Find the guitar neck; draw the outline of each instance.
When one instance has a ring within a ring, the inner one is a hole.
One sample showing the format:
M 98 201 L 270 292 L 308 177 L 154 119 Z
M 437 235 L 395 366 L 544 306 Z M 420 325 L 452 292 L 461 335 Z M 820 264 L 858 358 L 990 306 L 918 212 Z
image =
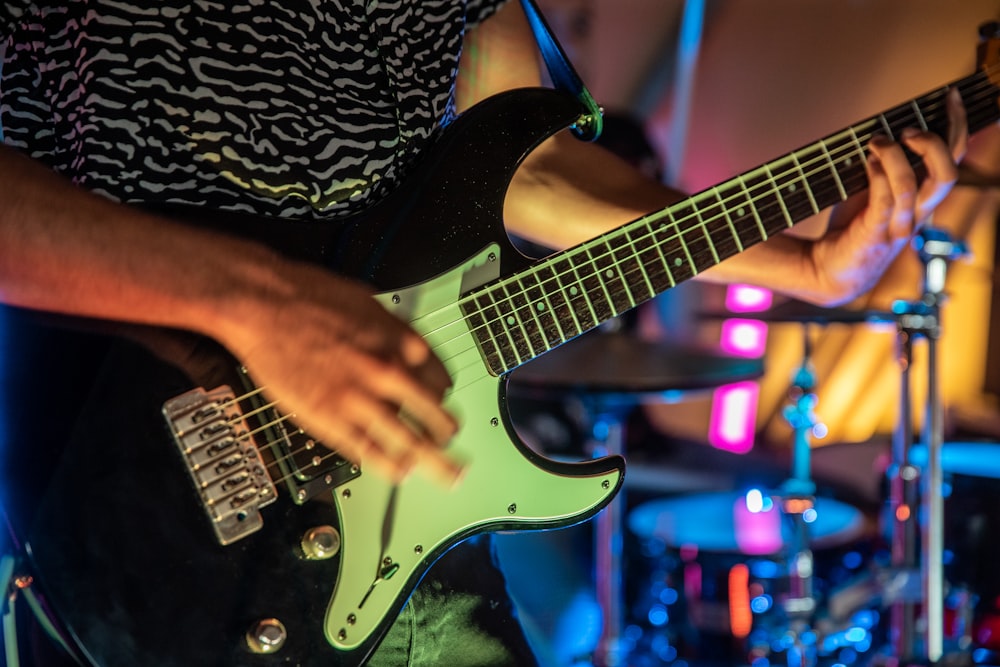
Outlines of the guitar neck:
M 488 285 L 463 299 L 462 307 L 491 371 L 500 375 L 577 336 L 815 214 L 867 188 L 867 143 L 878 134 L 897 139 L 904 128 L 919 127 L 945 137 L 949 126 L 945 98 L 950 87 L 958 87 L 966 107 L 971 134 L 1000 119 L 999 90 L 982 71 L 883 112 L 608 233 L 540 261 L 528 269 Z M 927 173 L 919 157 L 910 153 L 909 158 L 920 179 Z

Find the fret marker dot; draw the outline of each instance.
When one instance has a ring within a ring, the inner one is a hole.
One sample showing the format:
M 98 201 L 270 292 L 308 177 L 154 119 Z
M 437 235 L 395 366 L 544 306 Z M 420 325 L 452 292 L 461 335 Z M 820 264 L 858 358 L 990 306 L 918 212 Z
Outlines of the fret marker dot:
M 741 207 L 737 209 L 737 215 L 742 218 L 745 214 L 745 208 Z
M 796 185 L 793 183 L 788 186 L 788 190 L 793 193 L 796 189 Z
M 512 326 L 516 324 L 516 320 L 513 316 L 509 316 L 507 319 L 507 323 Z
M 674 261 L 674 265 L 675 267 L 679 267 L 682 266 L 683 262 L 680 258 L 676 258 Z
M 545 308 L 545 304 L 541 303 L 538 303 L 536 306 L 537 310 L 540 312 L 544 311 L 546 307 Z
M 844 163 L 846 166 L 850 166 L 851 165 L 853 161 L 852 158 L 848 157 L 844 159 Z
M 612 269 L 608 269 L 605 274 L 606 278 L 610 279 L 614 277 L 614 273 Z
M 570 291 L 569 289 L 570 294 L 575 296 L 578 292 L 579 291 L 577 287 L 573 286 L 571 286 Z

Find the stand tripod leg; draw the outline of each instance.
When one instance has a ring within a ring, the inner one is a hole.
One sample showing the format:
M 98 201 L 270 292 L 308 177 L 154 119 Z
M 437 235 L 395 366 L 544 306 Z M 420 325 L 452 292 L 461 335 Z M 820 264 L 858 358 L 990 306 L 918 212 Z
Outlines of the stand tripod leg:
M 594 520 L 594 551 L 596 596 L 603 615 L 602 631 L 594 656 L 594 667 L 616 667 L 623 664 L 625 656 L 621 641 L 624 624 L 622 562 L 624 511 L 624 492 L 620 490 L 617 496 Z M 603 434 L 595 448 L 595 455 L 623 454 L 624 444 L 624 424 L 619 416 L 601 411 L 594 425 L 594 432 Z

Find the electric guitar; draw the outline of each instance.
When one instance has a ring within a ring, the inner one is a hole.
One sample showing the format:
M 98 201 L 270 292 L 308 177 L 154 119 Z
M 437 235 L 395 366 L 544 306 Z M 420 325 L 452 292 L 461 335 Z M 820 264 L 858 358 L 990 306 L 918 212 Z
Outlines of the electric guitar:
M 371 654 L 427 569 L 444 552 L 467 537 L 486 532 L 566 526 L 596 515 L 621 488 L 625 464 L 618 456 L 573 464 L 547 460 L 521 442 L 506 415 L 505 380 L 511 370 L 865 188 L 866 142 L 878 132 L 894 137 L 908 125 L 946 132 L 945 88 L 936 89 L 609 233 L 539 261 L 528 260 L 509 243 L 500 214 L 512 172 L 538 142 L 580 120 L 582 106 L 569 94 L 547 89 L 523 89 L 491 97 L 457 119 L 427 152 L 407 183 L 374 208 L 340 226 L 207 214 L 199 222 L 250 235 L 297 256 L 364 280 L 379 291 L 379 299 L 425 337 L 455 380 L 445 402 L 462 425 L 450 448 L 470 466 L 456 489 L 440 489 L 417 474 L 396 487 L 334 455 L 288 422 L 223 354 L 217 366 L 233 369 L 223 383 L 201 387 L 142 346 L 117 341 L 105 355 L 26 537 L 26 561 L 47 603 L 84 659 L 102 667 L 183 666 L 357 665 Z M 986 69 L 951 84 L 960 88 L 973 132 L 1000 118 L 994 72 Z

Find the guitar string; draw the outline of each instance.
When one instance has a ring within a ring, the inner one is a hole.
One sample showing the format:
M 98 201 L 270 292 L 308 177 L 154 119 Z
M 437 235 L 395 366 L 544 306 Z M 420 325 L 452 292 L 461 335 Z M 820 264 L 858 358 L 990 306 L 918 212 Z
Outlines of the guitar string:
M 718 185 L 675 205 L 662 212 L 658 212 L 639 219 L 625 226 L 628 230 L 619 229 L 574 248 L 570 252 L 581 254 L 590 249 L 583 246 L 597 246 L 603 244 L 607 245 L 609 239 L 620 239 L 627 236 L 631 229 L 643 223 L 655 222 L 661 218 L 671 216 L 670 208 L 688 206 L 691 201 L 700 198 L 705 199 L 714 194 L 717 201 L 712 202 L 711 207 L 717 207 L 725 209 L 727 205 L 734 201 L 752 204 L 764 200 L 771 200 L 779 206 L 784 206 L 778 185 L 778 182 L 792 174 L 792 183 L 802 181 L 808 186 L 807 178 L 825 172 L 833 168 L 836 161 L 843 158 L 845 149 L 848 153 L 859 153 L 864 157 L 864 149 L 861 145 L 867 142 L 873 136 L 882 132 L 860 134 L 857 139 L 833 147 L 834 151 L 827 151 L 831 157 L 819 157 L 802 162 L 798 162 L 795 167 L 773 174 L 768 179 L 772 184 L 756 185 L 747 188 L 743 176 L 738 177 L 729 182 Z M 662 235 L 665 228 L 681 229 L 680 233 L 665 237 L 659 242 L 654 241 L 654 245 L 666 245 L 668 241 L 680 240 L 687 254 L 694 259 L 702 260 L 708 258 L 710 254 L 715 256 L 715 247 L 711 245 L 711 237 L 708 233 L 709 227 L 714 224 L 723 223 L 729 233 L 735 232 L 732 217 L 726 209 L 722 214 L 702 219 L 696 205 L 694 214 L 672 220 L 670 225 L 663 225 L 659 229 L 642 236 L 637 237 L 630 242 L 633 246 L 638 245 L 658 235 Z M 559 293 L 565 291 L 560 279 L 576 271 L 575 267 L 561 273 L 552 270 L 552 276 L 543 279 L 525 289 L 506 290 L 506 295 L 500 294 L 500 288 L 505 288 L 511 285 L 520 283 L 525 276 L 530 276 L 538 273 L 538 267 L 533 267 L 521 273 L 511 276 L 485 289 L 477 291 L 462 301 L 468 301 L 468 298 L 476 298 L 488 291 L 498 295 L 488 307 L 497 309 L 504 304 L 508 305 L 514 313 L 531 313 L 531 317 L 523 316 L 514 318 L 515 324 L 519 324 L 527 343 L 532 343 L 532 336 L 528 333 L 524 323 L 528 321 L 528 328 L 533 324 L 542 325 L 531 306 L 546 305 L 543 299 L 533 301 L 529 298 L 519 305 L 515 300 L 519 297 L 527 297 L 528 291 L 537 287 L 543 287 L 547 284 L 556 282 L 560 288 Z M 584 265 L 591 265 L 596 269 L 599 262 L 610 257 L 613 266 L 619 267 L 618 274 L 613 274 L 622 278 L 623 289 L 608 293 L 609 301 L 613 301 L 615 297 L 625 296 L 631 301 L 629 285 L 633 286 L 638 282 L 647 282 L 649 277 L 644 266 L 633 257 L 626 258 L 626 262 L 634 262 L 638 268 L 625 271 L 620 270 L 622 262 L 613 258 L 614 250 L 596 255 L 590 253 L 589 259 L 584 260 Z M 761 195 L 731 197 L 727 199 L 718 196 L 719 188 L 737 180 L 741 182 L 745 191 L 765 189 L 766 191 Z M 699 228 L 703 230 L 706 239 L 698 238 L 697 242 L 707 241 L 709 245 L 709 253 L 691 253 L 684 242 L 683 235 Z M 573 305 L 591 305 L 585 295 L 571 296 L 564 299 L 572 314 L 586 310 Z M 475 314 L 483 315 L 483 324 L 475 326 L 471 330 L 474 334 L 485 329 L 507 317 L 512 317 L 508 314 L 492 319 L 487 319 L 480 308 Z M 791 163 L 797 159 L 797 155 L 802 152 L 819 149 L 815 145 L 802 148 L 768 164 L 775 164 L 783 162 Z M 926 107 L 923 114 L 924 118 L 935 121 L 939 118 L 933 114 L 937 107 Z M 879 125 L 878 117 L 874 117 L 857 125 L 858 129 L 863 125 Z M 461 320 L 447 323 L 445 327 L 463 323 L 467 318 Z M 673 272 L 669 271 L 669 266 L 665 265 L 666 275 L 671 280 Z M 764 169 L 760 166 L 757 170 L 750 172 L 745 176 L 751 176 Z M 638 255 L 644 252 L 655 251 L 656 248 L 645 247 Z M 647 280 L 642 281 L 628 280 L 641 275 Z M 838 136 L 846 134 L 846 130 L 833 136 L 828 139 L 834 140 Z M 699 270 L 688 267 L 692 275 L 696 275 Z M 683 224 L 698 219 L 698 223 L 688 226 Z M 586 276 L 600 279 L 596 272 Z M 564 342 L 569 339 L 560 334 L 560 342 Z M 557 328 L 561 329 L 560 320 L 555 320 Z M 536 355 L 532 349 L 528 354 L 529 358 Z M 735 233 L 732 237 L 734 240 L 739 238 L 739 234 Z M 810 168 L 817 163 L 821 166 L 816 169 Z M 824 210 L 828 206 L 822 206 L 818 210 Z M 581 280 L 577 279 L 573 282 L 581 284 Z M 540 335 L 544 327 L 539 325 Z M 513 349 L 514 353 L 520 355 L 517 349 Z M 688 264 L 699 264 L 695 260 Z M 539 308 L 536 312 L 546 312 Z M 502 352 L 498 350 L 498 355 L 503 356 Z M 675 284 L 683 281 L 671 281 Z M 860 171 L 858 176 L 865 176 Z M 414 322 L 418 321 L 424 318 L 417 318 Z M 887 120 L 891 125 L 893 120 Z M 491 337 L 495 344 L 495 337 Z M 681 267 L 675 266 L 675 270 Z M 444 341 L 445 344 L 451 341 Z M 436 333 L 431 331 L 427 333 Z
M 795 162 L 795 167 L 786 170 L 782 173 L 778 173 L 777 176 L 771 174 L 775 186 L 776 186 L 778 181 L 790 174 L 795 175 L 794 180 L 803 180 L 808 187 L 806 180 L 808 176 L 816 174 L 820 170 L 813 170 L 809 169 L 812 163 L 820 162 L 821 166 L 821 171 L 826 171 L 834 168 L 833 162 L 835 162 L 834 156 L 840 158 L 841 149 L 845 149 L 856 152 L 863 152 L 863 148 L 858 144 L 867 143 L 867 138 L 871 135 L 863 135 L 847 144 L 843 144 L 831 151 L 828 150 L 828 157 L 824 158 L 817 158 L 813 160 L 809 160 L 802 162 L 797 162 L 797 153 L 806 150 L 814 150 L 814 146 L 810 146 L 805 149 L 800 149 L 774 161 L 770 164 Z M 923 116 L 925 121 L 930 120 L 932 125 L 938 119 L 935 115 L 937 108 L 941 105 L 932 105 L 924 109 L 919 109 Z M 703 219 L 700 225 L 689 228 L 690 229 L 700 226 L 707 229 L 707 226 L 713 222 L 718 222 L 722 217 Z M 858 124 L 858 127 L 865 125 L 867 126 L 873 123 L 879 123 L 879 117 L 877 116 Z M 518 308 L 514 302 L 514 295 L 508 294 L 505 300 L 509 302 L 516 310 Z M 691 219 L 692 215 L 675 222 L 675 226 L 678 227 L 684 222 Z M 558 279 L 554 277 L 543 280 L 539 285 L 540 286 L 547 282 Z M 720 206 L 726 203 L 724 199 L 717 196 Z M 530 309 L 531 301 L 519 308 L 523 309 L 527 307 Z M 886 119 L 890 126 L 894 123 L 889 119 L 896 116 L 890 116 Z M 815 143 L 819 144 L 826 144 L 825 139 Z M 891 111 L 902 111 L 901 107 Z M 618 294 L 626 293 L 626 290 L 621 290 Z M 832 139 L 840 135 L 833 135 Z M 731 228 L 732 226 L 731 221 L 728 221 Z M 541 322 L 537 322 L 542 329 Z M 560 330 L 560 338 L 563 337 Z M 629 287 L 626 283 L 625 288 Z M 828 147 L 824 145 L 824 149 Z M 839 173 L 837 177 L 839 181 Z M 844 132 L 839 133 L 844 135 Z M 717 193 L 717 190 L 713 189 Z M 775 187 L 773 189 L 778 189 Z M 521 293 L 526 294 L 526 292 Z
M 712 207 L 725 208 L 727 204 L 738 201 L 750 204 L 766 199 L 774 198 L 775 203 L 780 196 L 777 186 L 778 181 L 791 175 L 793 181 L 806 181 L 811 176 L 828 171 L 836 161 L 842 158 L 845 150 L 851 153 L 863 153 L 863 147 L 859 145 L 879 132 L 862 135 L 857 139 L 834 146 L 832 151 L 828 151 L 830 157 L 819 157 L 799 163 L 794 167 L 770 176 L 771 185 L 753 185 L 748 190 L 759 190 L 766 187 L 766 192 L 761 196 L 753 195 L 749 197 L 742 195 L 725 199 L 718 196 L 719 188 L 727 183 L 721 184 L 669 207 L 665 211 L 651 214 L 625 225 L 629 230 L 618 229 L 598 238 L 571 249 L 568 253 L 576 251 L 583 255 L 584 246 L 593 246 L 600 245 L 616 235 L 620 238 L 626 236 L 633 227 L 671 215 L 671 209 L 687 205 L 695 198 L 707 198 L 715 194 L 718 201 L 711 204 Z M 684 224 L 699 217 L 699 211 L 694 206 L 695 210 L 694 214 L 672 220 L 672 228 L 681 229 L 681 233 L 666 237 L 657 244 L 665 246 L 667 242 L 680 239 L 683 244 L 683 234 L 699 228 L 707 230 L 710 225 L 725 222 L 732 232 L 731 215 L 724 209 L 723 214 L 701 220 L 696 225 L 684 226 Z M 529 310 L 531 305 L 542 304 L 540 300 L 533 301 L 529 300 L 519 305 L 514 301 L 517 297 L 527 295 L 527 291 L 559 280 L 576 270 L 572 268 L 559 274 L 553 270 L 553 275 L 525 289 L 508 290 L 506 296 L 501 295 L 490 307 L 496 306 L 501 303 L 507 303 L 517 312 Z M 537 267 L 532 267 L 524 272 L 510 276 L 495 284 L 478 291 L 459 301 L 460 305 L 478 297 L 487 291 L 500 292 L 498 288 L 519 282 L 524 276 L 539 272 Z M 768 164 L 775 164 L 784 161 L 790 163 L 800 153 L 810 150 L 821 150 L 816 147 L 822 142 L 816 142 L 817 146 L 804 147 Z M 629 241 L 634 245 L 638 245 L 658 235 L 662 235 L 664 227 L 639 237 Z M 584 262 L 595 267 L 599 261 L 613 256 L 613 251 L 591 256 Z M 473 328 L 474 333 L 500 321 L 502 318 L 484 319 L 484 323 Z M 924 108 L 924 117 L 933 120 L 938 119 L 933 113 L 939 105 Z M 576 296 L 566 299 L 567 305 L 583 302 L 583 296 Z M 618 273 L 623 277 L 642 272 L 643 268 L 640 264 L 638 269 Z M 857 125 L 875 124 L 880 123 L 877 116 Z M 629 294 L 627 290 L 619 290 L 610 296 L 620 296 Z M 827 139 L 832 140 L 849 132 L 846 130 Z M 416 322 L 438 313 L 432 312 L 413 321 Z M 695 256 L 698 260 L 709 256 L 703 253 Z M 613 265 L 621 265 L 620 261 L 612 259 Z M 455 325 L 458 321 L 447 323 L 445 327 Z M 748 172 L 748 176 L 754 174 L 762 168 L 752 172 Z M 816 169 L 810 168 L 816 164 L 821 165 Z M 633 261 L 634 258 L 630 257 L 625 261 Z M 573 311 L 583 310 L 575 307 Z M 531 321 L 525 317 L 519 319 Z M 435 329 L 427 333 L 436 333 Z M 643 250 L 650 251 L 651 247 Z M 551 263 L 543 260 L 545 264 Z M 733 182 L 743 177 L 738 177 Z M 696 269 L 691 273 L 697 273 Z M 595 278 L 598 274 L 592 274 Z
M 777 181 L 788 176 L 790 174 L 799 174 L 799 176 L 795 176 L 795 180 L 801 180 L 805 181 L 809 175 L 812 175 L 821 171 L 826 171 L 834 166 L 832 163 L 836 161 L 832 156 L 837 155 L 839 160 L 838 150 L 845 149 L 852 151 L 864 151 L 858 144 L 867 142 L 871 135 L 865 134 L 846 144 L 842 144 L 833 151 L 828 151 L 830 157 L 826 158 L 819 158 L 809 161 L 797 163 L 795 167 L 784 171 L 776 176 L 772 173 L 771 176 L 775 186 L 777 185 Z M 796 154 L 801 151 L 814 148 L 810 146 L 804 149 L 800 149 L 774 161 L 768 164 L 774 164 L 782 162 L 787 162 L 796 160 Z M 933 105 L 921 110 L 925 119 L 930 119 L 932 122 L 937 120 L 934 113 L 939 105 Z M 709 224 L 713 222 L 717 222 L 723 218 L 716 216 L 718 217 L 701 220 L 699 225 L 692 226 L 685 231 L 699 227 L 706 229 Z M 859 123 L 857 127 L 864 125 L 867 126 L 874 122 L 878 124 L 879 116 L 876 116 Z M 674 227 L 678 228 L 681 227 L 682 223 L 689 221 L 695 216 L 690 216 L 674 221 Z M 813 163 L 817 162 L 821 163 L 821 169 L 807 171 L 806 169 L 810 164 L 811 161 Z M 510 295 L 505 299 L 516 309 L 513 299 L 515 295 Z M 547 279 L 538 285 L 540 286 L 547 282 L 558 279 L 558 273 L 553 277 Z M 726 203 L 722 198 L 718 198 L 720 207 Z M 896 109 L 891 110 L 892 112 L 903 111 L 903 107 L 897 107 Z M 826 139 L 816 142 L 818 144 L 826 144 Z M 620 290 L 617 295 L 627 293 L 626 290 Z M 591 262 L 595 262 L 597 258 L 592 257 Z M 832 139 L 840 135 L 834 135 L 828 139 Z M 767 197 L 772 197 L 776 194 L 768 194 Z M 525 305 L 530 308 L 531 302 Z M 679 234 L 673 238 L 680 238 L 680 234 Z M 893 122 L 887 120 L 891 127 L 892 123 Z M 843 135 L 846 131 L 839 133 Z M 449 323 L 449 326 L 456 323 Z M 567 305 L 569 305 L 570 301 L 567 301 Z M 303 433 L 300 429 L 298 433 Z M 626 283 L 625 288 L 629 287 Z M 292 452 L 292 455 L 296 453 L 298 452 Z M 932 93 L 927 96 L 936 94 Z M 639 269 L 642 270 L 641 264 Z M 808 186 L 808 182 L 804 183 Z M 775 190 L 778 188 L 773 188 L 771 189 Z M 522 310 L 525 306 L 521 306 Z M 528 341 L 530 344 L 530 336 Z M 541 324 L 539 321 L 537 324 Z M 288 419 L 286 417 L 282 419 Z
M 906 118 L 911 115 L 906 110 L 904 104 L 865 120 L 850 128 L 820 140 L 811 145 L 799 149 L 774 160 L 732 180 L 737 180 L 755 173 L 771 165 L 790 163 L 794 166 L 781 172 L 770 174 L 768 179 L 771 183 L 768 191 L 764 196 L 739 197 L 738 201 L 743 201 L 751 205 L 762 200 L 781 197 L 777 187 L 779 181 L 791 177 L 793 181 L 801 181 L 808 187 L 807 177 L 834 170 L 834 162 L 851 153 L 861 153 L 864 157 L 865 151 L 863 146 L 876 134 L 881 134 L 881 132 L 865 133 L 861 134 L 849 141 L 838 144 L 831 150 L 827 143 L 856 128 L 867 127 L 873 124 L 879 127 L 881 118 L 885 118 L 887 123 L 892 127 L 893 119 Z M 694 214 L 671 221 L 670 227 L 680 231 L 673 236 L 660 241 L 658 245 L 665 245 L 665 241 L 680 239 L 683 245 L 683 234 L 700 227 L 706 232 L 706 239 L 710 245 L 712 240 L 707 234 L 708 226 L 713 223 L 718 223 L 724 220 L 730 227 L 731 231 L 735 231 L 728 213 L 709 218 L 702 219 L 696 206 Z M 925 98 L 934 98 L 938 100 L 926 107 L 918 109 L 926 122 L 930 125 L 941 119 L 938 113 L 943 104 L 939 101 L 944 99 L 944 95 L 940 90 L 925 94 Z M 982 90 L 978 91 L 972 90 L 964 91 L 971 97 L 965 101 L 967 110 L 982 101 L 991 102 L 989 95 L 993 96 L 991 101 L 995 102 L 995 88 L 984 76 L 976 84 L 983 83 L 987 91 L 987 95 L 977 100 L 971 95 L 981 94 Z M 624 288 L 615 292 L 614 296 L 628 295 L 629 291 L 629 283 L 624 279 L 630 273 L 620 270 L 621 261 L 613 258 L 613 250 L 602 255 L 592 256 L 587 262 L 595 266 L 598 260 L 612 257 L 613 264 L 619 267 L 619 273 L 622 278 Z M 708 197 L 710 191 L 716 195 L 717 202 L 711 205 L 722 208 L 738 198 L 723 199 L 717 195 L 718 187 L 730 183 L 728 181 L 677 203 L 683 205 L 699 197 Z M 821 146 L 826 155 L 822 157 L 818 157 L 802 162 L 798 162 L 797 157 L 798 153 L 812 150 L 816 150 L 817 146 Z M 255 435 L 264 430 L 286 421 L 294 419 L 294 415 L 284 415 L 251 431 L 248 435 Z M 276 458 L 266 465 L 276 465 L 282 461 L 287 461 L 296 455 L 309 450 L 309 446 L 300 449 L 289 451 L 287 455 Z M 657 212 L 636 220 L 632 224 L 650 220 L 655 221 L 661 217 L 670 216 L 669 206 L 666 210 Z M 553 276 L 535 284 L 539 288 L 548 283 L 569 275 L 571 270 L 560 274 L 553 272 Z M 518 308 L 514 302 L 514 298 L 519 294 L 515 292 L 500 300 L 507 301 L 517 312 Z M 253 410 L 258 413 L 276 407 L 277 402 L 275 401 Z M 341 456 L 336 452 L 330 449 L 330 453 L 320 457 L 316 460 L 317 464 L 328 459 L 332 456 Z M 691 257 L 701 259 L 706 257 L 710 254 L 714 255 L 714 249 L 710 249 L 709 253 L 693 254 L 688 253 Z M 242 400 L 264 390 L 259 388 L 234 400 Z M 615 230 L 611 233 L 594 241 L 603 241 L 614 235 L 616 231 L 621 235 L 626 234 L 619 230 Z M 519 307 L 522 311 L 527 308 L 530 312 L 530 306 L 541 301 L 529 301 Z M 500 282 L 506 284 L 515 283 L 518 273 Z M 436 331 L 464 322 L 465 318 L 461 320 L 450 322 Z M 631 270 L 632 275 L 639 272 L 646 274 L 641 264 L 637 262 L 638 268 Z M 499 322 L 499 318 L 491 321 L 484 320 L 484 324 L 476 328 L 488 327 L 492 323 Z M 646 240 L 656 235 L 656 231 L 644 237 L 638 237 L 637 241 Z M 699 220 L 697 224 L 683 228 L 684 223 L 690 222 L 695 219 Z M 477 293 L 461 300 L 450 306 L 460 305 L 462 301 L 467 301 L 473 296 L 480 295 Z M 291 476 L 287 474 L 285 477 L 273 478 L 274 482 L 278 483 Z M 416 322 L 433 314 L 428 313 L 415 319 Z M 576 301 L 586 300 L 586 294 L 576 298 Z M 270 441 L 263 445 L 269 447 L 274 445 L 276 441 Z M 562 342 L 568 340 L 561 335 L 561 328 L 557 324 Z M 296 434 L 305 435 L 302 429 L 296 428 Z M 767 188 L 767 185 L 755 185 L 756 189 Z M 572 302 L 573 297 L 565 300 L 568 307 Z M 836 180 L 840 180 L 840 174 L 834 171 Z M 527 295 L 527 290 L 521 290 L 520 295 Z M 525 332 L 530 348 L 530 336 Z M 815 169 L 811 168 L 818 163 L 819 167 Z M 457 391 L 460 387 L 455 387 L 451 391 Z M 582 244 L 576 248 L 582 250 L 581 246 L 587 244 Z M 541 322 L 536 322 L 541 330 Z M 967 80 L 972 81 L 976 77 L 971 77 Z M 753 188 L 747 188 L 747 194 Z M 694 276 L 696 270 L 690 270 Z M 468 330 L 463 327 L 463 334 Z M 495 289 L 497 285 L 490 286 Z

